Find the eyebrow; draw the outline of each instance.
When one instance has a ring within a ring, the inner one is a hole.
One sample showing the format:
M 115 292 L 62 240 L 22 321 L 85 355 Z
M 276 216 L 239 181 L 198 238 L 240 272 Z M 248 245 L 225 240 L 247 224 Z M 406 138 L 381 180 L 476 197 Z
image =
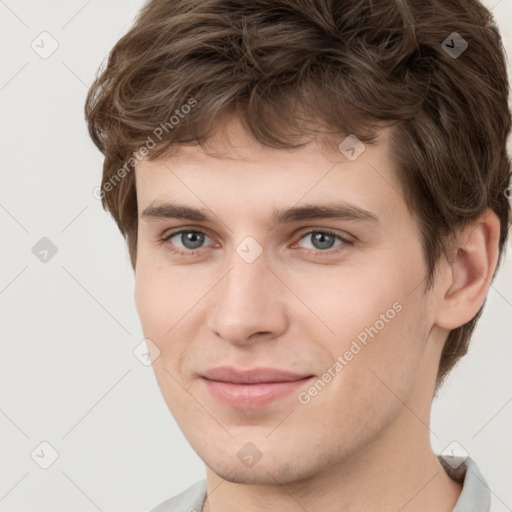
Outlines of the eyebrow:
M 270 218 L 274 224 L 284 224 L 313 219 L 325 219 L 359 221 L 369 222 L 378 225 L 380 221 L 375 214 L 351 204 L 343 202 L 341 203 L 317 205 L 313 204 L 307 204 L 299 207 L 295 207 L 279 209 L 274 209 Z M 213 218 L 209 216 L 207 209 L 198 209 L 179 204 L 166 202 L 166 203 L 151 204 L 142 211 L 141 218 L 149 220 L 166 219 L 175 219 L 186 220 L 194 222 L 214 222 Z

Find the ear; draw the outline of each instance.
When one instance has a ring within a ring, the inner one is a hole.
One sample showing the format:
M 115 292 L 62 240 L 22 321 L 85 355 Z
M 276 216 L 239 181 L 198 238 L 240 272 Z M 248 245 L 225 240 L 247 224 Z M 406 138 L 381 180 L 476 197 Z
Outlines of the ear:
M 478 218 L 456 233 L 449 259 L 443 263 L 437 296 L 437 305 L 435 309 L 435 324 L 444 329 L 451 330 L 463 325 L 472 319 L 480 309 L 486 297 L 497 263 L 499 252 L 500 220 L 492 210 L 486 209 Z

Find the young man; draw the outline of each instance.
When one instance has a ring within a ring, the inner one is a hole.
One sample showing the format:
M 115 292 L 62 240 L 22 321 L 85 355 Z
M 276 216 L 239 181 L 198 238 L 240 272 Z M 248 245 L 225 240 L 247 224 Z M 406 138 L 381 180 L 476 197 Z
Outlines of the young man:
M 505 61 L 500 39 L 489 12 L 474 0 L 382 0 L 347 2 L 340 0 L 152 0 L 142 9 L 133 27 L 116 45 L 87 97 L 86 114 L 91 136 L 106 158 L 100 196 L 127 240 L 136 279 L 135 300 L 163 397 L 191 445 L 206 464 L 207 479 L 157 507 L 155 511 L 237 512 L 241 511 L 480 511 L 489 510 L 490 493 L 473 460 L 446 460 L 432 452 L 428 419 L 433 395 L 457 360 L 464 355 L 504 248 L 510 223 L 509 167 L 506 143 L 511 124 Z

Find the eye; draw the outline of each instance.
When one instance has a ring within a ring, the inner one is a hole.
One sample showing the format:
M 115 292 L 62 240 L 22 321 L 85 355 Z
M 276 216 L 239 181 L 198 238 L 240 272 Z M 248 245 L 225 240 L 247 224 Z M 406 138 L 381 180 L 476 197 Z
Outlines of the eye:
M 161 240 L 164 242 L 169 242 L 171 250 L 184 254 L 193 254 L 197 249 L 201 249 L 205 239 L 211 239 L 203 232 L 192 230 L 179 230 L 181 231 L 174 232 L 167 235 Z
M 310 240 L 312 247 L 306 249 L 312 250 L 315 253 L 326 252 L 334 247 L 344 246 L 345 245 L 350 244 L 350 242 L 339 235 L 329 231 L 321 230 L 314 231 L 311 231 L 301 236 L 300 240 Z M 335 245 L 336 240 L 339 240 L 339 243 Z M 328 251 L 331 253 L 337 251 Z
M 164 236 L 161 240 L 167 247 L 170 251 L 186 256 L 193 256 L 202 250 L 207 239 L 213 241 L 208 235 L 201 231 L 189 229 L 183 229 L 170 233 Z M 352 244 L 351 240 L 346 239 L 340 235 L 327 230 L 311 230 L 301 236 L 299 242 L 310 239 L 310 247 L 301 246 L 309 253 L 320 256 L 327 255 L 331 255 L 345 248 L 346 245 Z

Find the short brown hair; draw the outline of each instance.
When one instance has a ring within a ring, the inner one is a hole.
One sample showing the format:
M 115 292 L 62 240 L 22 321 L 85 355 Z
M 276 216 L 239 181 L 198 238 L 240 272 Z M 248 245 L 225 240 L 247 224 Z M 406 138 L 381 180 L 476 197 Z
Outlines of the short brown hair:
M 204 144 L 224 114 L 236 114 L 253 138 L 268 146 L 281 149 L 302 147 L 322 132 L 325 138 L 354 133 L 365 143 L 373 144 L 379 126 L 386 123 L 392 127 L 392 155 L 408 206 L 419 225 L 427 269 L 426 290 L 432 285 L 433 275 L 448 236 L 490 207 L 501 221 L 500 262 L 510 226 L 510 206 L 508 195 L 510 176 L 506 144 L 511 125 L 508 97 L 509 89 L 503 45 L 491 13 L 476 0 L 372 0 L 353 2 L 342 0 L 151 0 L 142 8 L 131 30 L 118 41 L 88 93 L 85 109 L 90 135 L 105 157 L 101 193 L 103 207 L 111 213 L 127 240 L 133 269 L 136 263 L 137 205 L 134 175 L 131 171 L 141 154 L 153 160 L 184 144 Z M 482 309 L 470 322 L 450 332 L 441 357 L 438 386 L 459 358 L 466 353 L 470 338 Z M 450 51 L 456 42 L 463 51 L 459 56 Z

